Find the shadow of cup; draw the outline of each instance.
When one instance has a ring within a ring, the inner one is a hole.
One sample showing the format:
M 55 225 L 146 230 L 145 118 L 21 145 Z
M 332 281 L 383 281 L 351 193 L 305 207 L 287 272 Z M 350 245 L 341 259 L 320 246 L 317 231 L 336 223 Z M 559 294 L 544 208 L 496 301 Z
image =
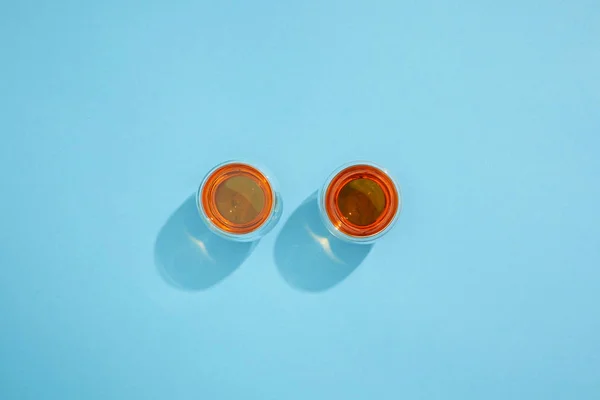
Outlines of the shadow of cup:
M 361 263 L 372 248 L 372 244 L 354 244 L 345 242 L 333 236 L 326 228 L 320 218 L 316 193 L 308 198 L 291 216 L 285 224 L 276 240 L 274 256 L 277 267 L 281 275 L 289 285 L 297 289 L 312 292 L 321 292 L 329 289 L 348 277 Z
M 211 232 L 201 219 L 197 209 L 195 196 L 192 195 L 172 214 L 159 232 L 155 245 L 155 262 L 161 276 L 171 285 L 183 290 L 199 291 L 208 289 L 223 280 L 239 267 L 253 250 L 257 242 L 245 243 L 228 240 L 220 237 Z

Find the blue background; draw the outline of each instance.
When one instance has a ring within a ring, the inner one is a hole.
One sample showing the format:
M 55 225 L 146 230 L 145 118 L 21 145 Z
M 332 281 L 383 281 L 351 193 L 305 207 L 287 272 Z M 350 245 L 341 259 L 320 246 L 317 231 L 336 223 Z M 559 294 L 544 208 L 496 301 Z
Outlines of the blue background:
M 1 1 L 0 8 L 0 399 L 600 399 L 600 4 L 596 1 L 307 1 L 303 2 Z M 281 223 L 256 246 L 233 244 L 207 235 L 189 200 L 205 173 L 216 164 L 230 158 L 257 161 L 275 173 L 286 205 Z M 336 167 L 357 158 L 386 165 L 403 187 L 405 208 L 395 229 L 372 247 L 348 247 L 326 236 L 309 197 Z

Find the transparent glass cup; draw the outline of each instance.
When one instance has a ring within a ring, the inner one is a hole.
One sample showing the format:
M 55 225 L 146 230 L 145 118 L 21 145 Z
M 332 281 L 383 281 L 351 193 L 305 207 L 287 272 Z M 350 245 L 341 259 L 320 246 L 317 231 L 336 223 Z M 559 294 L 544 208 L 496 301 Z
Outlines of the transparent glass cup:
M 237 241 L 246 242 L 258 240 L 270 231 L 277 223 L 281 216 L 283 208 L 282 199 L 272 175 L 261 168 L 244 161 L 228 161 L 214 167 L 204 178 L 198 190 L 196 200 L 197 207 L 203 220 L 210 230 L 221 237 Z
M 371 243 L 383 236 L 392 229 L 397 220 L 402 208 L 402 200 L 401 189 L 385 168 L 370 162 L 359 161 L 346 164 L 335 170 L 329 177 L 319 191 L 318 200 L 320 214 L 324 224 L 333 235 L 348 242 L 363 244 Z

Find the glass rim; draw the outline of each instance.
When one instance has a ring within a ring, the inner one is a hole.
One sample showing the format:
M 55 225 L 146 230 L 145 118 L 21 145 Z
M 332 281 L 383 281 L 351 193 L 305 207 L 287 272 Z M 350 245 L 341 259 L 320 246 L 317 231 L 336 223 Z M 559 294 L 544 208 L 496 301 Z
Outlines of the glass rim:
M 207 173 L 199 187 L 196 196 L 196 205 L 208 226 L 217 234 L 237 240 L 252 240 L 262 235 L 275 215 L 278 204 L 278 195 L 272 182 L 266 173 L 256 166 L 248 162 L 229 160 L 214 167 Z M 217 209 L 215 200 L 216 190 L 221 183 L 234 176 L 246 176 L 255 182 L 263 191 L 265 198 L 265 206 L 253 220 L 242 224 L 236 224 L 224 218 Z
M 320 191 L 319 200 L 319 207 L 324 221 L 330 231 L 338 237 L 355 242 L 368 243 L 375 240 L 390 230 L 397 220 L 402 208 L 402 197 L 401 188 L 385 168 L 372 162 L 362 161 L 354 161 L 343 165 L 336 169 L 328 178 Z M 386 201 L 384 212 L 374 221 L 368 225 L 364 226 L 357 225 L 347 220 L 343 215 L 339 207 L 337 199 L 341 189 L 349 182 L 362 178 L 374 181 L 383 191 Z

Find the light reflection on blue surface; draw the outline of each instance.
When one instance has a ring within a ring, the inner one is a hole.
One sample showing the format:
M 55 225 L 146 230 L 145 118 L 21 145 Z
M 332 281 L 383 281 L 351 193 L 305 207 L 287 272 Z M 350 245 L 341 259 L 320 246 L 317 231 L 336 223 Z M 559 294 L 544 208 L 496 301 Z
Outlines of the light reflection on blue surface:
M 158 235 L 155 246 L 155 262 L 160 273 L 167 282 L 178 288 L 189 290 L 206 290 L 217 284 L 236 270 L 250 254 L 258 242 L 236 242 L 217 236 L 208 229 L 198 213 L 195 202 L 195 196 L 190 196 L 169 218 Z
M 361 263 L 369 253 L 374 244 L 355 244 L 342 241 L 331 234 L 326 228 L 320 218 L 316 192 L 302 203 L 286 222 L 278 236 L 274 252 L 276 264 L 281 275 L 289 285 L 295 288 L 311 292 L 318 292 L 328 290 L 348 277 Z

